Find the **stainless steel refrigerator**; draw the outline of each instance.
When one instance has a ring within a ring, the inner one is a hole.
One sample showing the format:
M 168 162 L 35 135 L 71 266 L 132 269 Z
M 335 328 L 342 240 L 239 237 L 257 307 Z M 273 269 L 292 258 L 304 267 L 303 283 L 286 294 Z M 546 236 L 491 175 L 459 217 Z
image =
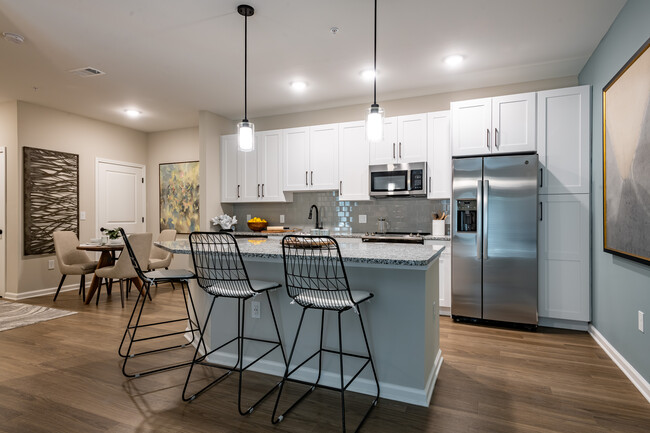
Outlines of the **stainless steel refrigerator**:
M 538 292 L 537 281 L 537 227 L 538 191 L 537 187 L 538 155 L 522 155 L 461 158 L 453 160 L 453 175 L 452 212 L 455 217 L 452 229 L 452 316 L 536 325 Z

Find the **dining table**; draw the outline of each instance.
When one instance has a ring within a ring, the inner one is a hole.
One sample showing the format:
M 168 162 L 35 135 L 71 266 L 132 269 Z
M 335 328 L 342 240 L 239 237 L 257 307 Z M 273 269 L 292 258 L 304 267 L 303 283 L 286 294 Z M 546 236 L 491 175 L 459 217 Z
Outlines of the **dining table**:
M 115 253 L 124 250 L 124 242 L 110 242 L 105 244 L 99 244 L 87 243 L 78 245 L 77 249 L 81 250 L 101 253 L 96 269 L 115 264 Z M 85 301 L 85 305 L 89 304 L 98 288 L 100 281 L 96 274 L 93 274 L 93 278 L 87 295 Z M 145 294 L 142 282 L 138 277 L 130 278 L 133 283 L 143 295 Z M 108 289 L 110 295 L 110 284 L 106 284 Z

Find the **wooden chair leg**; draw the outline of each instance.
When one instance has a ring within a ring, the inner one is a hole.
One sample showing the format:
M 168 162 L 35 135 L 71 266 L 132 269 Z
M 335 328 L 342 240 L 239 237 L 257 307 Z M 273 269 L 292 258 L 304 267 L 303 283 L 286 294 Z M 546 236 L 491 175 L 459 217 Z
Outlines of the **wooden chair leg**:
M 66 274 L 63 274 L 61 279 L 54 297 L 53 302 L 56 301 L 57 297 L 59 293 L 63 283 L 66 277 Z
M 97 290 L 96 305 L 97 306 L 98 306 L 100 294 L 101 293 L 101 289 L 103 278 L 100 278 Z
M 109 297 L 112 293 L 112 284 L 113 280 L 114 279 L 110 278 L 108 279 L 107 280 L 107 295 L 109 295 Z

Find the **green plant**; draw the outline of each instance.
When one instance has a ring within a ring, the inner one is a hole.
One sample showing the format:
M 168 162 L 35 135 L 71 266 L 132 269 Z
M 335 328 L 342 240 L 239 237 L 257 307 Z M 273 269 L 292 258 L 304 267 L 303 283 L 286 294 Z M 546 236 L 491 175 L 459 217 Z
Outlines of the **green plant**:
M 102 227 L 100 230 L 103 234 L 107 235 L 109 239 L 116 239 L 120 237 L 121 237 L 120 228 L 120 227 L 112 229 L 106 229 Z

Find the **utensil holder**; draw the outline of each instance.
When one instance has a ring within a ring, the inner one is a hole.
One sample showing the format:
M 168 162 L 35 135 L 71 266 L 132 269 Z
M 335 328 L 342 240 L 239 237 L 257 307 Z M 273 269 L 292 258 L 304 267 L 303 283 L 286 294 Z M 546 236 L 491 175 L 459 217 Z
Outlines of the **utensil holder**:
M 444 236 L 445 234 L 445 220 L 432 220 L 432 235 L 435 236 Z

